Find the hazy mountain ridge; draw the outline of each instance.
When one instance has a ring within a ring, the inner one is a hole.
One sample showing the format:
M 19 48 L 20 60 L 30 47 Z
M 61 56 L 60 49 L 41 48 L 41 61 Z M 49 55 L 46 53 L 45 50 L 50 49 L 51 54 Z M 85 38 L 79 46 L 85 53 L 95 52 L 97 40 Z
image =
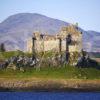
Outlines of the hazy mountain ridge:
M 58 31 L 58 27 L 59 28 L 62 26 L 64 26 L 68 24 L 68 23 L 55 19 L 50 18 L 43 15 L 37 14 L 25 13 L 21 13 L 23 14 L 17 14 L 9 17 L 4 21 L 0 24 L 0 34 L 1 32 L 3 33 L 7 32 L 5 33 L 11 32 L 11 33 L 15 31 L 21 32 L 25 30 L 25 31 L 27 30 L 31 32 L 35 31 L 35 30 L 37 31 L 46 32 L 46 31 L 52 34 Z M 18 28 L 19 30 L 16 29 Z
M 9 17 L 1 23 L 0 24 L 0 43 L 4 42 L 5 43 L 8 50 L 13 50 L 18 49 L 22 50 L 26 49 L 26 40 L 30 37 L 31 37 L 33 32 L 36 31 L 41 31 L 39 32 L 44 33 L 55 34 L 62 28 L 60 27 L 67 26 L 69 23 L 56 19 L 50 18 L 43 15 L 38 14 L 34 13 L 33 14 L 31 13 L 21 13 L 19 14 L 13 15 Z M 95 52 L 94 48 L 96 49 L 97 47 L 97 51 L 100 50 L 100 39 L 97 37 L 100 37 L 100 33 L 99 32 L 91 31 L 84 31 L 82 28 L 81 30 L 83 33 L 83 44 L 85 45 L 83 45 L 86 50 L 91 50 L 89 51 L 94 50 Z M 91 48 L 88 47 L 88 43 L 91 43 Z

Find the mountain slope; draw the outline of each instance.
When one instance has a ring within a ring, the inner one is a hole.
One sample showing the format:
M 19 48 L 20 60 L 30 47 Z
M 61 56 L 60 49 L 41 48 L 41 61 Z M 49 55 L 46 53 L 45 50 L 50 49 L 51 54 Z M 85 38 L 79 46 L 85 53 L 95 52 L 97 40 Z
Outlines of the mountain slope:
M 40 31 L 42 33 L 48 33 L 52 34 L 57 33 L 62 26 L 65 26 L 69 24 L 63 21 L 60 21 L 60 20 L 47 17 L 46 16 L 34 13 L 35 14 L 27 13 L 20 13 L 22 14 L 17 14 L 9 17 L 1 23 L 0 24 L 0 43 L 4 42 L 7 46 L 6 46 L 8 50 L 12 50 L 17 48 L 18 49 L 24 50 L 26 47 L 25 42 L 26 44 L 26 39 L 27 41 L 28 37 L 32 36 L 32 33 L 35 31 Z M 24 44 L 21 46 L 19 45 Z M 2 38 L 3 36 L 3 40 Z M 14 46 L 15 44 L 15 48 Z M 8 46 L 9 45 L 11 46 Z
M 44 33 L 55 34 L 62 28 L 60 27 L 67 26 L 69 23 L 56 19 L 50 18 L 43 15 L 38 14 L 34 13 L 33 14 L 31 13 L 21 13 L 19 14 L 13 15 L 9 17 L 1 23 L 0 24 L 0 43 L 5 43 L 6 45 L 7 50 L 17 50 L 15 49 L 25 50 L 26 48 L 26 40 L 30 37 L 31 37 L 33 32 L 36 31 L 41 31 L 39 32 Z M 100 33 L 93 31 L 84 31 L 82 28 L 81 31 L 83 31 L 83 41 L 84 45 L 83 45 L 84 47 L 87 51 L 91 49 L 91 48 L 95 48 L 100 47 L 100 45 L 97 43 L 100 42 L 97 38 L 100 36 Z M 91 47 L 88 46 L 89 42 L 91 46 Z M 100 51 L 100 48 L 99 49 Z
M 89 52 L 100 52 L 100 32 L 90 31 L 85 31 L 83 35 L 83 42 L 84 46 L 83 44 L 85 50 Z
M 64 26 L 68 24 L 68 23 L 55 19 L 50 18 L 43 15 L 38 14 L 24 13 L 20 13 L 22 14 L 17 14 L 9 17 L 4 21 L 0 24 L 0 33 L 12 33 L 16 31 L 17 32 L 22 32 L 27 31 L 32 33 L 34 31 L 38 31 L 38 30 L 42 32 L 42 33 L 47 31 L 48 32 L 51 34 L 52 34 L 58 31 L 58 28 L 59 30 L 61 26 Z

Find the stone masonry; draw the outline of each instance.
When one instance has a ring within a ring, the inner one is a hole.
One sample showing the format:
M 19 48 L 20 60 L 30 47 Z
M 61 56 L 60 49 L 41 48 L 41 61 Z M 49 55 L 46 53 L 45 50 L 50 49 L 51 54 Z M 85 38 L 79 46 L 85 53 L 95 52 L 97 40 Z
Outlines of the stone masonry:
M 35 51 L 37 52 L 46 51 L 50 51 L 50 50 L 58 52 L 59 50 L 59 38 L 61 38 L 62 42 L 61 50 L 64 51 L 66 50 L 66 37 L 69 33 L 72 37 L 72 42 L 70 46 L 69 47 L 69 52 L 81 52 L 82 48 L 82 31 L 81 33 L 76 25 L 68 25 L 70 26 L 62 27 L 62 28 L 60 32 L 58 34 L 54 35 L 43 34 L 43 38 L 41 40 L 41 34 L 38 32 L 34 32 L 33 35 L 36 39 L 35 42 Z M 32 53 L 32 46 L 33 46 L 32 42 L 32 38 L 29 38 L 27 42 L 27 52 Z

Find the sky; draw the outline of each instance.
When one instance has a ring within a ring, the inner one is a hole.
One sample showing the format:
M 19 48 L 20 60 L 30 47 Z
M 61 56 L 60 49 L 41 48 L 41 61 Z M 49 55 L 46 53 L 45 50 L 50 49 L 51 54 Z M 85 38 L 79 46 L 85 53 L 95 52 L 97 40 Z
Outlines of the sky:
M 45 15 L 49 17 L 59 19 L 73 24 L 78 23 L 78 25 L 82 28 L 86 30 L 92 30 L 99 31 L 100 33 L 100 0 L 0 0 L 0 23 L 5 20 L 5 19 L 11 15 L 13 15 L 19 13 L 37 13 Z

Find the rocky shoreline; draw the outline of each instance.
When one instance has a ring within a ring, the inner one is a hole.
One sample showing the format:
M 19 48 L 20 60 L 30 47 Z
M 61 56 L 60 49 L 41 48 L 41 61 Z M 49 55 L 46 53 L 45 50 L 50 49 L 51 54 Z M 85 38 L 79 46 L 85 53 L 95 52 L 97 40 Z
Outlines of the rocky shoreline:
M 78 79 L 80 80 L 76 79 L 43 79 L 39 78 L 23 79 L 2 79 L 4 78 L 0 79 L 0 91 L 100 91 L 100 80 L 82 80 Z

